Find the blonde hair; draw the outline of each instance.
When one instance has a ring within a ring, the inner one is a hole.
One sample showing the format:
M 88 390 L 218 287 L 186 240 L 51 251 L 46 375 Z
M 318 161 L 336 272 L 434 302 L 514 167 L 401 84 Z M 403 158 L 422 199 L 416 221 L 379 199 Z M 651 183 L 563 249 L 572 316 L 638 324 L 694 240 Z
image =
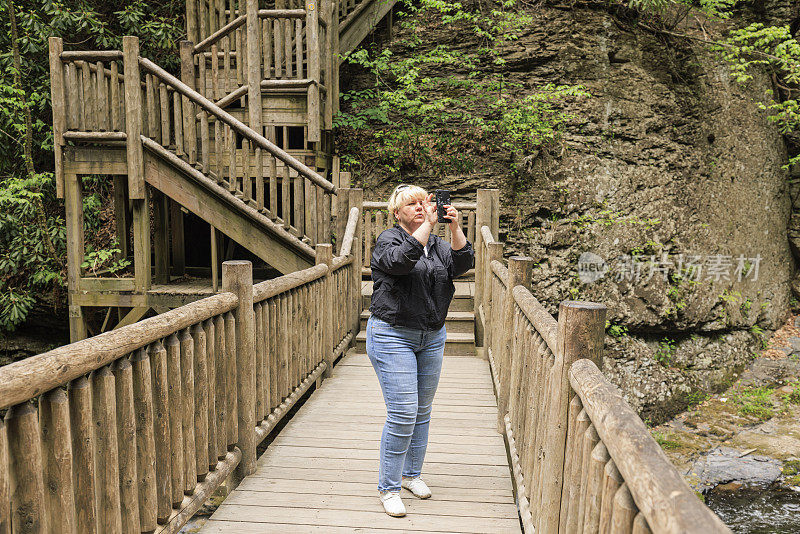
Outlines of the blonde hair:
M 394 189 L 388 200 L 388 212 L 393 215 L 397 211 L 411 199 L 423 199 L 427 197 L 428 193 L 419 186 L 407 184 L 401 184 Z

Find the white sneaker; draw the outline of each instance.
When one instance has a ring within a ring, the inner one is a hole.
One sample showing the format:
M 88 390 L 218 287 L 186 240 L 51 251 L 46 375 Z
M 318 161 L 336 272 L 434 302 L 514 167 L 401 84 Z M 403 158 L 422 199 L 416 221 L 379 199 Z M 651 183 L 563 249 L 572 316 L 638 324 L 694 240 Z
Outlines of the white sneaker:
M 422 499 L 427 499 L 431 497 L 431 491 L 422 479 L 418 477 L 409 479 L 403 478 L 401 482 L 401 487 L 409 490 L 415 497 Z
M 406 509 L 400 497 L 400 492 L 385 491 L 380 493 L 380 499 L 385 511 L 389 516 L 396 517 L 402 517 L 406 515 Z

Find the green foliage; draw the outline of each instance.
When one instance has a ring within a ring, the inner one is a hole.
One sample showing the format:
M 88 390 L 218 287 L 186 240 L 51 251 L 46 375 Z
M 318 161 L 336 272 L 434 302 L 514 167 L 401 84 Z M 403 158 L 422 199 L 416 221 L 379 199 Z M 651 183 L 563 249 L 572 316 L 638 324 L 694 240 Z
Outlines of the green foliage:
M 730 396 L 733 401 L 738 408 L 738 412 L 742 415 L 753 416 L 761 420 L 765 420 L 769 419 L 773 416 L 774 412 L 771 396 L 774 392 L 773 388 L 759 387 L 757 388 L 745 388 L 734 391 Z
M 50 291 L 59 291 L 64 284 L 65 227 L 60 203 L 56 200 L 53 179 L 53 144 L 51 121 L 48 50 L 48 37 L 63 36 L 66 49 L 120 49 L 123 34 L 138 35 L 141 40 L 141 54 L 169 67 L 176 67 L 179 61 L 176 46 L 183 33 L 184 2 L 176 0 L 159 1 L 137 0 L 127 3 L 114 0 L 106 3 L 84 0 L 30 0 L 15 6 L 19 37 L 21 86 L 15 86 L 9 6 L 7 2 L 0 3 L 0 331 L 12 330 L 22 323 L 38 298 Z M 89 193 L 84 200 L 85 222 L 89 241 L 97 238 L 104 190 L 89 183 Z M 23 141 L 29 132 L 24 118 L 27 110 L 31 112 L 32 160 L 36 171 L 30 176 L 25 165 Z
M 662 341 L 658 342 L 658 346 L 653 357 L 657 362 L 666 367 L 670 366 L 675 353 L 675 340 L 668 338 L 664 338 Z
M 729 64 L 732 76 L 740 83 L 744 83 L 752 79 L 753 71 L 766 69 L 780 79 L 784 88 L 777 97 L 771 89 L 767 91 L 768 102 L 757 105 L 767 113 L 769 120 L 776 123 L 782 134 L 791 134 L 800 130 L 800 104 L 795 96 L 800 81 L 800 43 L 794 38 L 788 25 L 784 26 L 766 26 L 760 23 L 755 23 L 746 27 L 732 31 L 724 42 L 715 48 Z M 800 162 L 800 153 L 790 158 L 786 167 Z
M 680 448 L 681 444 L 673 439 L 671 434 L 658 430 L 652 430 L 651 434 L 654 439 L 662 448 L 666 450 Z
M 800 405 L 800 381 L 795 381 L 788 384 L 791 388 L 793 388 L 791 392 L 782 394 L 781 399 L 784 405 L 787 409 L 789 405 Z
M 23 321 L 36 300 L 33 296 L 48 288 L 63 285 L 62 265 L 58 258 L 53 258 L 47 248 L 43 232 L 48 232 L 51 241 L 56 249 L 63 252 L 65 245 L 66 233 L 63 220 L 57 216 L 48 215 L 44 225 L 38 223 L 42 200 L 52 194 L 52 174 L 42 173 L 29 178 L 7 177 L 0 182 L 0 330 L 12 330 Z
M 520 100 L 514 101 L 504 98 L 500 98 L 490 104 L 491 109 L 499 115 L 499 120 L 489 123 L 502 137 L 501 146 L 510 151 L 521 150 L 529 153 L 535 149 L 556 144 L 560 139 L 561 132 L 570 115 L 558 108 L 557 104 L 564 101 L 569 97 L 587 97 L 591 95 L 581 86 L 558 86 L 547 84 Z
M 689 0 L 629 0 L 629 6 L 644 12 L 651 12 L 661 14 L 668 10 L 668 8 L 681 8 L 701 12 L 709 16 L 713 16 L 721 18 L 728 18 L 730 15 L 730 9 L 736 4 L 738 0 L 701 0 L 697 1 Z
M 700 390 L 695 390 L 686 395 L 687 405 L 688 408 L 692 408 L 700 404 L 709 398 L 709 394 L 707 392 Z
M 628 335 L 628 329 L 625 325 L 614 324 L 607 320 L 606 325 L 606 333 L 612 337 L 617 338 L 624 337 Z
M 116 274 L 130 266 L 131 262 L 125 258 L 120 258 L 121 251 L 117 246 L 118 244 L 114 241 L 111 248 L 103 248 L 95 250 L 90 245 L 87 249 L 84 260 L 80 266 L 95 276 L 104 271 L 112 274 Z
M 373 85 L 342 94 L 342 111 L 333 119 L 345 167 L 362 175 L 380 174 L 398 177 L 410 173 L 465 173 L 473 170 L 481 154 L 491 153 L 508 154 L 509 158 L 539 149 L 548 149 L 559 144 L 564 127 L 570 116 L 562 108 L 571 100 L 589 95 L 582 87 L 549 85 L 525 91 L 525 97 L 512 96 L 523 91 L 521 84 L 509 83 L 499 76 L 481 70 L 492 64 L 503 63 L 497 52 L 503 44 L 517 38 L 517 32 L 531 22 L 530 16 L 520 13 L 512 0 L 499 3 L 487 12 L 464 7 L 461 3 L 438 0 L 424 0 L 418 5 L 404 5 L 405 14 L 400 16 L 408 35 L 399 45 L 405 49 L 402 58 L 387 48 L 380 50 L 360 48 L 345 56 L 343 60 L 369 73 Z M 433 19 L 457 31 L 472 32 L 482 44 L 477 51 L 473 48 L 469 54 L 448 44 L 428 45 L 420 39 L 417 25 Z

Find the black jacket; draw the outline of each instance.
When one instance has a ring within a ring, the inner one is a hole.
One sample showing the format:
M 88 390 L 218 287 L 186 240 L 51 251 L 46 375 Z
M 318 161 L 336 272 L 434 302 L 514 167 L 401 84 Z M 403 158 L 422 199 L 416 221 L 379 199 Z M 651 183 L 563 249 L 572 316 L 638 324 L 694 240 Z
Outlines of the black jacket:
M 371 313 L 389 324 L 423 330 L 438 330 L 444 325 L 448 309 L 455 291 L 453 279 L 470 269 L 474 264 L 474 251 L 469 241 L 461 250 L 453 251 L 449 243 L 432 234 L 427 242 L 429 256 L 425 257 L 423 245 L 399 226 L 395 226 L 380 233 L 371 257 L 372 278 L 374 285 L 370 309 Z

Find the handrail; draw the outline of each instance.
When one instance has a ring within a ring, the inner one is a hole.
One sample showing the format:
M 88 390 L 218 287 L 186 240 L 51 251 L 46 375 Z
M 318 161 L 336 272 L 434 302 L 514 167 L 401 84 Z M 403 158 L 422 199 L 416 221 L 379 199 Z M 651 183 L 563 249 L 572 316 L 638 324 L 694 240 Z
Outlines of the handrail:
M 0 426 L 0 489 L 0 522 L 18 530 L 31 518 L 30 530 L 45 531 L 59 524 L 68 530 L 91 528 L 102 532 L 123 531 L 176 532 L 226 479 L 234 485 L 255 471 L 257 446 L 291 410 L 312 385 L 325 378 L 358 331 L 361 289 L 355 278 L 355 254 L 335 258 L 346 268 L 333 272 L 332 244 L 318 244 L 318 266 L 254 286 L 250 261 L 224 261 L 221 278 L 225 292 L 169 311 L 158 316 L 0 368 L 0 409 L 9 409 Z M 360 194 L 352 196 L 358 206 Z
M 347 256 L 340 256 L 334 257 L 331 263 L 331 272 L 336 271 L 341 268 L 348 265 L 352 264 L 354 261 L 354 255 L 349 255 Z
M 643 532 L 670 533 L 702 531 L 711 534 L 730 532 L 724 524 L 697 498 L 651 437 L 643 422 L 596 367 L 602 358 L 606 309 L 601 303 L 561 301 L 557 321 L 530 291 L 532 258 L 512 257 L 505 266 L 503 262 L 503 244 L 496 240 L 498 191 L 478 191 L 479 226 L 476 268 L 476 320 L 483 320 L 484 347 L 492 372 L 498 403 L 498 430 L 506 437 L 515 485 L 515 495 L 524 532 Z
M 104 366 L 123 356 L 151 343 L 206 319 L 233 310 L 238 304 L 237 295 L 230 293 L 221 293 L 186 305 L 152 318 L 111 331 L 0 367 L 0 409 L 4 409 L 39 395 L 67 382 Z
M 298 239 L 289 236 L 275 223 L 250 205 L 240 202 L 226 190 L 195 168 L 158 143 L 147 137 L 142 135 L 141 140 L 144 147 L 150 150 L 200 183 L 222 200 L 239 210 L 250 219 L 267 228 L 272 230 L 274 236 L 285 244 L 303 253 L 307 256 L 313 258 L 315 253 L 313 248 Z
M 580 398 L 599 436 L 624 479 L 641 513 L 645 516 L 652 532 L 681 534 L 687 532 L 719 533 L 731 531 L 718 517 L 699 501 L 691 488 L 670 462 L 659 445 L 652 439 L 646 426 L 622 397 L 621 392 L 607 380 L 591 360 L 581 359 L 572 364 L 569 373 L 570 384 Z
M 504 287 L 507 287 L 509 282 L 508 280 L 509 276 L 507 267 L 497 260 L 491 262 L 490 266 L 493 273 L 498 276 Z
M 142 67 L 181 94 L 229 126 L 238 133 L 252 142 L 260 148 L 264 149 L 308 179 L 327 193 L 336 194 L 336 187 L 305 165 L 228 113 L 212 102 L 148 59 L 139 57 L 139 62 Z
M 487 226 L 485 225 L 481 227 L 480 231 L 482 236 L 485 243 L 493 243 L 496 241 L 495 240 L 491 233 L 491 229 Z
M 259 18 L 306 18 L 306 9 L 260 9 L 258 13 Z
M 94 51 L 63 51 L 60 55 L 62 62 L 75 61 L 104 60 L 110 61 L 123 59 L 123 55 L 122 51 L 116 50 L 98 50 Z
M 354 207 L 350 210 L 340 250 L 340 256 L 346 256 L 350 255 L 355 236 L 355 232 L 360 214 L 358 207 Z
M 197 54 L 204 51 L 205 49 L 209 47 L 216 41 L 223 38 L 240 27 L 245 24 L 247 19 L 246 15 L 241 15 L 216 31 L 193 47 L 193 54 Z
M 522 311 L 546 341 L 551 351 L 556 352 L 558 332 L 558 323 L 533 295 L 528 289 L 518 285 L 512 289 L 512 293 L 517 304 Z
M 303 270 L 287 274 L 277 278 L 258 283 L 253 288 L 253 298 L 254 302 L 259 302 L 288 291 L 323 277 L 328 273 L 329 267 L 325 264 L 319 264 Z

